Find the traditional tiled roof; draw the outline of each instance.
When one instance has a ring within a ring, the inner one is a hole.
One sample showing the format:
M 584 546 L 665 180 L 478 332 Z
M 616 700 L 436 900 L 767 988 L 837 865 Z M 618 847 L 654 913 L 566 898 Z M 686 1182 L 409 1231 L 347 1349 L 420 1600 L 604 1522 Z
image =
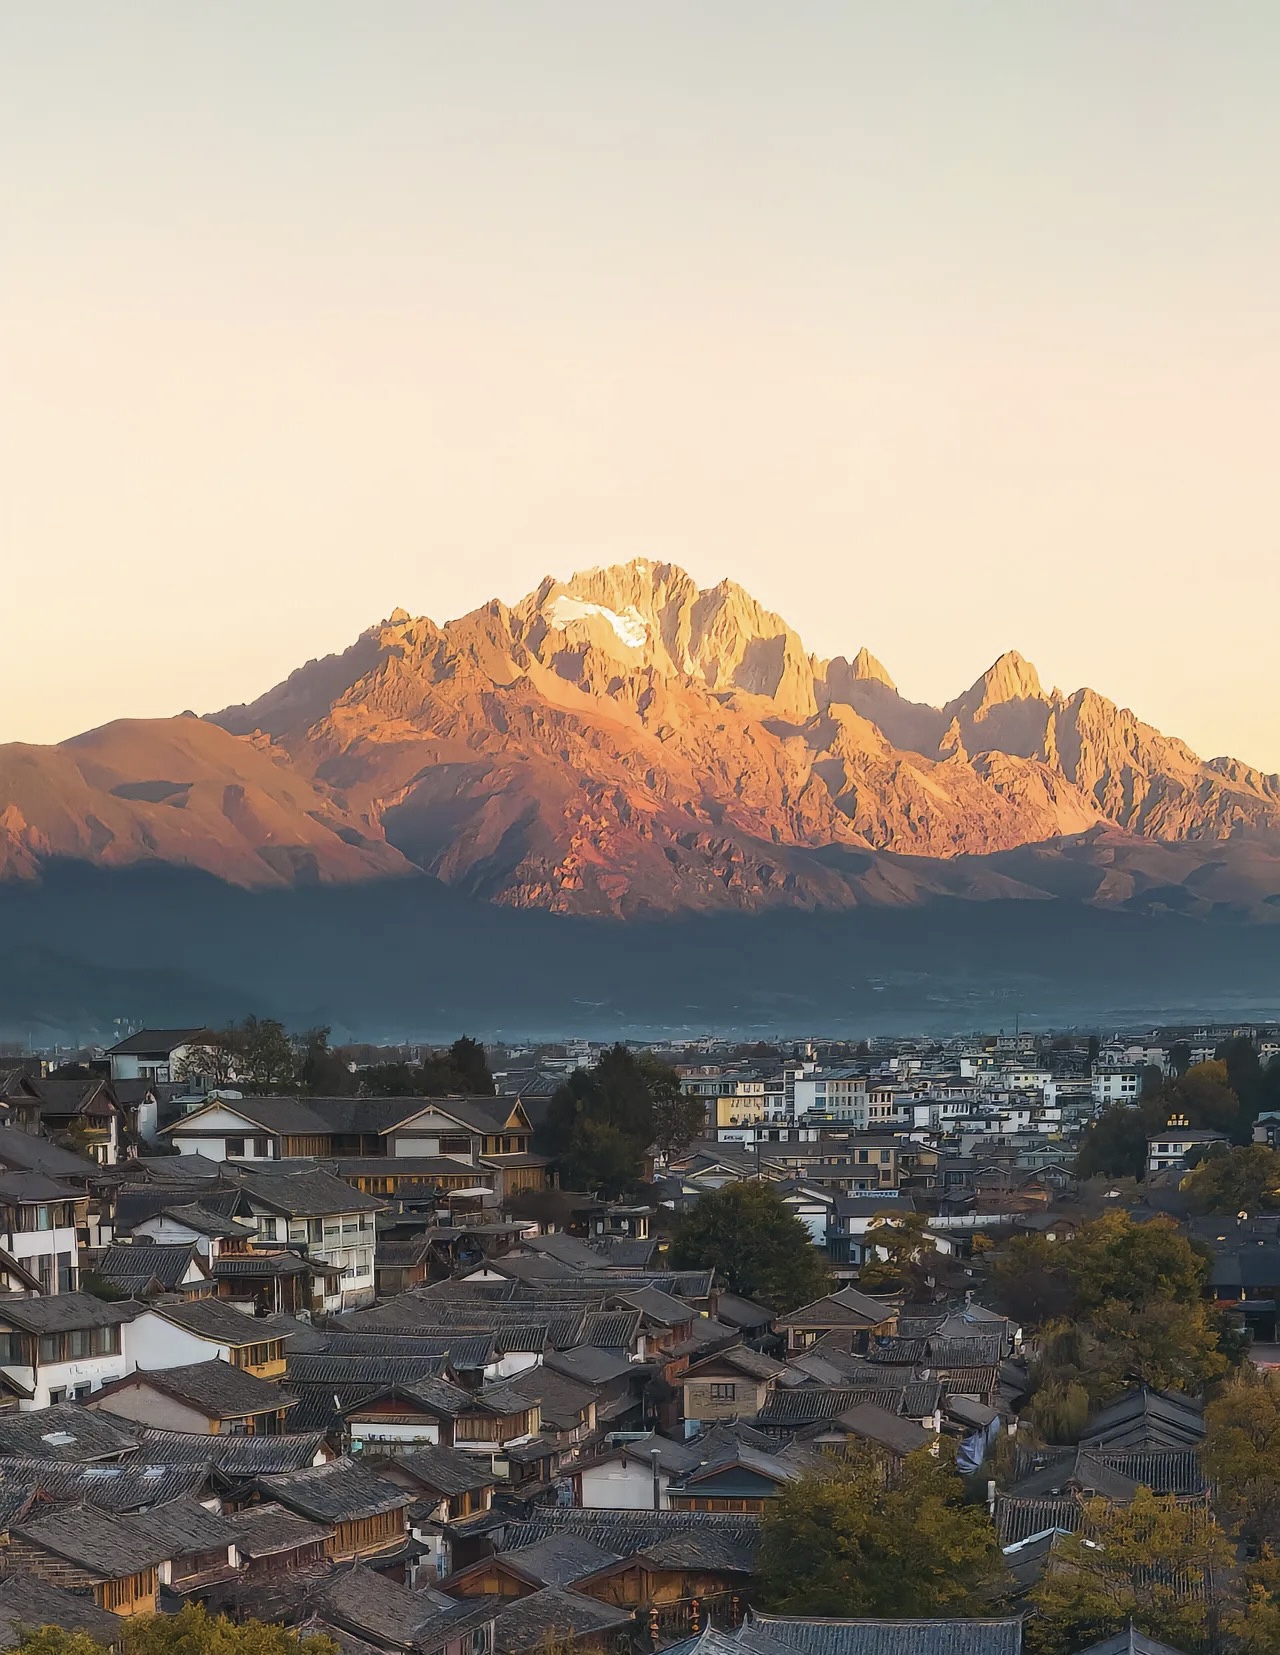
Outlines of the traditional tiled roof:
M 118 1244 L 108 1247 L 94 1268 L 97 1275 L 117 1286 L 138 1282 L 155 1282 L 163 1290 L 177 1289 L 186 1277 L 197 1254 L 195 1243 L 160 1244 L 143 1241 L 126 1245 Z
M 394 1649 L 410 1648 L 423 1628 L 442 1614 L 437 1594 L 429 1590 L 416 1591 L 358 1563 L 333 1572 L 308 1593 L 308 1603 L 332 1622 Z
M 152 1536 L 157 1543 L 167 1548 L 165 1555 L 170 1557 L 229 1548 L 236 1539 L 235 1525 L 230 1518 L 210 1511 L 196 1500 L 188 1498 L 130 1515 L 129 1521 L 134 1534 Z
M 753 1330 L 771 1325 L 775 1318 L 775 1312 L 744 1297 L 729 1293 L 721 1293 L 716 1309 L 717 1318 L 721 1321 L 740 1328 Z
M 225 1433 L 188 1433 L 151 1428 L 141 1430 L 141 1454 L 174 1464 L 206 1463 L 230 1477 L 249 1478 L 297 1470 L 312 1464 L 325 1439 L 324 1431 L 249 1436 Z
M 1081 1435 L 1081 1445 L 1098 1448 L 1173 1448 L 1193 1446 L 1204 1438 L 1203 1406 L 1184 1394 L 1134 1388 L 1092 1417 Z
M 203 1488 L 208 1476 L 208 1462 L 163 1463 L 148 1458 L 120 1462 L 83 1464 L 31 1458 L 0 1458 L 0 1493 L 9 1486 L 21 1489 L 36 1488 L 50 1500 L 83 1502 L 105 1511 L 120 1513 L 134 1512 L 197 1495 Z
M 129 1055 L 167 1057 L 177 1048 L 209 1038 L 208 1029 L 192 1028 L 141 1029 L 107 1049 L 107 1056 Z
M 285 1174 L 259 1170 L 255 1164 L 237 1165 L 237 1173 L 249 1199 L 292 1217 L 318 1217 L 383 1210 L 387 1204 L 319 1168 Z
M 359 1384 L 379 1387 L 389 1385 L 416 1385 L 439 1379 L 450 1364 L 447 1355 L 427 1356 L 362 1355 L 356 1356 L 334 1356 L 322 1353 L 290 1356 L 287 1361 L 285 1383 L 292 1386 Z M 449 1386 L 448 1394 L 459 1400 L 462 1394 L 461 1388 L 442 1381 Z M 447 1393 L 442 1391 L 440 1395 L 443 1403 Z
M 494 1655 L 520 1655 L 524 1652 L 542 1647 L 552 1640 L 581 1638 L 623 1627 L 632 1621 L 632 1612 L 572 1592 L 553 1587 L 507 1603 L 496 1614 L 494 1624 Z
M 808 1619 L 752 1614 L 748 1629 L 803 1655 L 1020 1655 L 1022 1644 L 1022 1618 L 966 1620 L 962 1619 L 932 1620 Z
M 205 1362 L 154 1370 L 138 1369 L 124 1379 L 103 1388 L 101 1405 L 110 1413 L 110 1398 L 125 1388 L 143 1384 L 174 1398 L 212 1419 L 240 1418 L 293 1407 L 299 1399 L 272 1382 L 261 1379 L 224 1361 L 215 1358 Z
M 1204 1496 L 1210 1489 L 1195 1449 L 1171 1450 L 1095 1450 L 1080 1448 L 1049 1454 L 1042 1450 L 1019 1455 L 1018 1478 L 1007 1490 L 1010 1495 L 1025 1498 L 1057 1493 L 1072 1487 L 1120 1502 L 1130 1501 L 1139 1486 L 1145 1486 L 1157 1495 Z
M 14 1536 L 75 1564 L 101 1579 L 120 1579 L 157 1564 L 174 1555 L 172 1545 L 157 1538 L 148 1526 L 135 1527 L 128 1517 L 108 1513 L 86 1505 L 57 1504 L 35 1512 L 12 1530 Z
M 576 1427 L 595 1401 L 597 1393 L 594 1387 L 579 1382 L 544 1366 L 539 1365 L 524 1370 L 503 1383 L 503 1391 L 508 1397 L 521 1398 L 526 1406 L 536 1402 L 540 1405 L 541 1417 L 546 1424 L 557 1429 L 570 1430 Z
M 539 1507 L 526 1519 L 507 1523 L 506 1540 L 511 1547 L 528 1544 L 552 1534 L 577 1533 L 622 1558 L 652 1548 L 675 1534 L 718 1532 L 730 1536 L 741 1544 L 754 1546 L 758 1540 L 759 1518 L 741 1515 L 699 1512 Z
M 140 1308 L 133 1302 L 109 1303 L 86 1293 L 71 1292 L 37 1297 L 0 1296 L 0 1324 L 10 1324 L 25 1331 L 42 1334 L 116 1326 L 132 1321 Z
M 412 1503 L 412 1495 L 380 1479 L 369 1469 L 344 1456 L 320 1467 L 311 1467 L 287 1474 L 256 1479 L 263 1495 L 317 1521 L 332 1522 L 353 1521 L 404 1507 Z
M 120 1618 L 96 1606 L 92 1601 L 32 1576 L 14 1574 L 0 1580 L 0 1649 L 14 1649 L 33 1628 L 52 1625 L 69 1632 L 84 1632 L 97 1643 L 110 1647 L 119 1641 L 123 1630 Z
M 473 1491 L 496 1485 L 501 1479 L 478 1457 L 447 1446 L 429 1446 L 408 1454 L 397 1455 L 391 1463 L 397 1471 L 406 1473 L 426 1489 L 443 1496 Z M 376 1471 L 378 1462 L 369 1462 Z
M 777 1379 L 785 1370 L 785 1365 L 773 1358 L 746 1345 L 739 1345 L 720 1350 L 690 1364 L 683 1377 L 694 1375 L 705 1365 L 716 1364 L 727 1365 L 732 1369 L 749 1377 L 760 1380 Z
M 878 1325 L 892 1318 L 893 1312 L 891 1307 L 853 1288 L 846 1288 L 777 1318 L 777 1325 L 784 1328 L 822 1327 L 848 1325 L 868 1327 Z
M 852 1435 L 888 1448 L 897 1454 L 905 1455 L 927 1447 L 935 1440 L 934 1433 L 916 1424 L 913 1420 L 901 1417 L 873 1403 L 863 1403 L 846 1410 L 837 1416 L 837 1422 Z
M 248 1507 L 229 1515 L 228 1520 L 233 1529 L 237 1547 L 246 1557 L 256 1558 L 274 1555 L 325 1542 L 333 1533 L 332 1526 L 315 1523 L 274 1501 L 256 1506 Z
M 1053 1530 L 1074 1534 L 1080 1528 L 1083 1514 L 1080 1502 L 1072 1496 L 1021 1499 L 999 1492 L 996 1497 L 994 1516 L 999 1543 L 1004 1547 Z
M 567 1586 L 619 1560 L 617 1555 L 584 1536 L 572 1534 L 548 1535 L 530 1544 L 501 1552 L 498 1561 L 514 1570 L 528 1581 L 544 1586 Z
M 237 1237 L 248 1237 L 255 1233 L 252 1226 L 221 1214 L 208 1205 L 196 1201 L 163 1207 L 161 1210 L 164 1216 L 200 1235 L 216 1239 L 233 1239 Z
M 0 1456 L 24 1456 L 73 1462 L 85 1462 L 116 1459 L 132 1452 L 137 1446 L 141 1433 L 139 1427 L 75 1403 L 63 1403 L 41 1410 L 0 1415 Z
M 181 1301 L 158 1301 L 149 1307 L 156 1314 L 198 1337 L 220 1345 L 245 1346 L 262 1342 L 274 1336 L 263 1331 L 257 1318 L 221 1299 L 207 1297 Z

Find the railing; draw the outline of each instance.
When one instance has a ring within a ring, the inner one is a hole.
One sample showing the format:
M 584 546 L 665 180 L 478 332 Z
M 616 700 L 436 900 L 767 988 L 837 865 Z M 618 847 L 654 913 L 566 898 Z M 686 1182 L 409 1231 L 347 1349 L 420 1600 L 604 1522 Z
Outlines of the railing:
M 703 1631 L 710 1624 L 722 1630 L 735 1627 L 741 1623 L 747 1608 L 746 1600 L 739 1592 L 718 1592 L 699 1597 L 684 1598 L 652 1606 L 647 1612 L 642 1609 L 637 1616 L 637 1623 L 655 1649 Z

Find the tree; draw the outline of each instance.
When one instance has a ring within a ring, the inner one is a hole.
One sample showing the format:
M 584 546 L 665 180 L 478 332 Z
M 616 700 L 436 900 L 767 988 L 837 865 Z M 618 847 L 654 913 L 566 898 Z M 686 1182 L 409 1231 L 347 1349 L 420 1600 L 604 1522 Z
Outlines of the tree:
M 986 1506 L 965 1503 L 963 1484 L 949 1460 L 923 1451 L 910 1455 L 893 1471 L 871 1450 L 834 1463 L 832 1474 L 807 1475 L 786 1486 L 764 1518 L 755 1568 L 760 1604 L 775 1613 L 825 1617 L 956 1617 L 988 1613 L 986 1591 L 999 1574 L 999 1555 Z
M 1260 1104 L 1262 1070 L 1258 1054 L 1251 1039 L 1246 1036 L 1237 1036 L 1219 1045 L 1215 1051 L 1215 1060 L 1222 1063 L 1226 1071 L 1226 1082 L 1238 1100 L 1241 1127 L 1248 1129 L 1256 1117 Z
M 1169 1049 L 1169 1064 L 1176 1076 L 1181 1077 L 1191 1065 L 1191 1048 L 1189 1042 L 1182 1040 L 1172 1044 Z
M 276 1019 L 262 1019 L 250 1014 L 238 1027 L 228 1032 L 234 1037 L 237 1047 L 236 1071 L 242 1085 L 250 1092 L 269 1095 L 291 1092 L 297 1084 L 296 1055 L 291 1041 L 282 1024 Z
M 728 1281 L 731 1290 L 783 1312 L 821 1298 L 831 1288 L 827 1271 L 802 1222 L 789 1211 L 770 1184 L 740 1181 L 702 1195 L 689 1213 L 678 1220 L 669 1255 L 674 1268 L 697 1269 L 713 1268 Z
M 496 1090 L 483 1045 L 466 1035 L 462 1035 L 452 1043 L 448 1051 L 449 1063 L 461 1082 L 460 1090 L 468 1094 L 479 1096 L 494 1096 Z
M 1208 1256 L 1195 1247 L 1174 1221 L 1163 1217 L 1136 1224 L 1127 1212 L 1110 1212 L 1082 1227 L 1071 1241 L 1062 1244 L 1064 1262 L 1073 1290 L 1073 1313 L 1079 1318 L 1117 1301 L 1138 1310 L 1158 1300 L 1198 1302 L 1208 1274 Z
M 997 1309 L 1024 1327 L 1036 1328 L 1065 1316 L 1071 1307 L 1073 1290 L 1066 1268 L 1064 1244 L 1049 1241 L 1043 1234 L 1032 1233 L 1016 1236 L 1000 1247 L 993 1259 L 988 1279 L 989 1294 Z
M 685 1093 L 674 1070 L 646 1056 L 641 1063 L 649 1076 L 653 1116 L 653 1142 L 663 1158 L 668 1159 L 684 1150 L 705 1131 L 707 1120 L 706 1107 L 703 1100 Z
M 123 1655 L 337 1655 L 338 1645 L 325 1636 L 302 1637 L 284 1626 L 253 1620 L 238 1624 L 220 1616 L 212 1616 L 203 1606 L 189 1603 L 175 1614 L 147 1615 L 123 1618 L 115 1640 Z M 82 1631 L 69 1632 L 53 1625 L 27 1631 L 17 1646 L 22 1655 L 112 1655 L 112 1651 Z
M 1216 1488 L 1220 1509 L 1240 1525 L 1245 1536 L 1257 1540 L 1275 1534 L 1280 1517 L 1280 1381 L 1271 1376 L 1250 1383 L 1239 1381 L 1225 1388 L 1206 1408 L 1203 1467 Z
M 663 1084 L 661 1066 L 641 1061 L 621 1043 L 603 1052 L 592 1069 L 576 1069 L 554 1093 L 537 1137 L 540 1149 L 556 1158 L 563 1186 L 598 1191 L 607 1196 L 624 1193 L 641 1180 L 645 1153 L 653 1141 L 655 1129 L 654 1088 Z
M 1148 1127 L 1141 1110 L 1130 1104 L 1118 1103 L 1101 1112 L 1083 1131 L 1075 1165 L 1076 1174 L 1081 1180 L 1096 1176 L 1141 1178 L 1145 1169 L 1147 1151 Z
M 357 1088 L 357 1080 L 344 1057 L 329 1046 L 329 1027 L 318 1027 L 309 1031 L 301 1037 L 299 1055 L 297 1061 L 297 1080 L 302 1091 L 312 1096 L 324 1097 L 353 1095 Z
M 860 1272 L 860 1285 L 869 1292 L 894 1292 L 909 1288 L 916 1296 L 925 1296 L 937 1271 L 938 1251 L 935 1243 L 928 1233 L 929 1216 L 925 1214 L 908 1213 L 878 1219 L 868 1228 L 863 1241 L 863 1262 Z
M 1280 1210 L 1280 1154 L 1260 1143 L 1234 1147 L 1228 1152 L 1205 1157 L 1182 1184 L 1197 1211 L 1207 1213 L 1254 1213 Z
M 1237 1128 L 1241 1118 L 1240 1101 L 1230 1085 L 1227 1064 L 1218 1060 L 1192 1066 L 1142 1107 L 1151 1132 L 1159 1131 L 1173 1114 L 1184 1115 L 1192 1127 L 1231 1132 Z
M 227 1088 L 235 1078 L 238 1046 L 232 1030 L 210 1031 L 199 1043 L 190 1044 L 175 1063 L 174 1078 L 188 1084 L 202 1079 L 209 1089 Z
M 1142 1486 L 1127 1507 L 1097 1497 L 1085 1499 L 1081 1531 L 1061 1539 L 1042 1578 L 1029 1595 L 1036 1613 L 1026 1624 L 1029 1655 L 1069 1655 L 1124 1630 L 1130 1624 L 1148 1636 L 1185 1650 L 1201 1647 L 1205 1640 L 1208 1607 L 1230 1570 L 1232 1552 L 1223 1534 L 1203 1507 L 1179 1504 L 1175 1497 L 1158 1497 Z

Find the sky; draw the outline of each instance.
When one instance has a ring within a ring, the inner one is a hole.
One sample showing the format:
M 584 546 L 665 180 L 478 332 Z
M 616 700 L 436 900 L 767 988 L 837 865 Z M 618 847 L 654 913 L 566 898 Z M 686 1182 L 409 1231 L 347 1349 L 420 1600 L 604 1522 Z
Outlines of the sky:
M 443 620 L 577 569 L 643 555 L 741 582 L 825 656 L 869 646 L 912 698 L 943 702 L 1014 646 L 1064 690 L 1088 683 L 1199 749 L 1280 770 L 1272 659 L 1280 583 L 1280 98 L 1280 8 L 1271 0 L 770 0 L 383 0 L 364 6 L 320 0 L 44 0 L 0 13 L 0 611 L 5 619 L 0 740 L 53 741 L 119 716 L 157 716 L 246 700 L 398 607 Z

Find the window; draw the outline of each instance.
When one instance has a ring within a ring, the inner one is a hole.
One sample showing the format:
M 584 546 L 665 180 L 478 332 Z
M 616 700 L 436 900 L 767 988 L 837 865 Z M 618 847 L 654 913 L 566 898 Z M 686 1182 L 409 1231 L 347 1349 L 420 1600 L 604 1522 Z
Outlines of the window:
M 880 1150 L 880 1159 L 881 1163 L 889 1163 L 891 1160 L 891 1150 Z
M 83 1359 L 93 1354 L 94 1334 L 96 1330 L 86 1329 L 77 1329 L 67 1332 L 65 1346 L 66 1358 L 73 1360 Z
M 50 1230 L 53 1226 L 52 1209 L 47 1205 L 41 1205 L 36 1208 L 36 1217 L 35 1228 L 39 1230 Z
M 19 1365 L 23 1363 L 23 1344 L 22 1335 L 10 1330 L 0 1332 L 0 1365 Z
M 245 1138 L 226 1138 L 225 1143 L 225 1155 L 230 1158 L 243 1158 L 245 1154 Z
M 57 1292 L 62 1293 L 74 1291 L 76 1283 L 75 1278 L 75 1259 L 73 1253 L 59 1253 L 57 1257 Z
M 93 1388 L 91 1383 L 85 1382 L 72 1387 L 70 1392 L 72 1400 L 81 1401 L 90 1396 Z
M 34 1258 L 35 1272 L 40 1285 L 41 1292 L 45 1294 L 53 1293 L 54 1283 L 54 1259 L 52 1255 L 39 1255 Z
M 118 1326 L 108 1326 L 93 1330 L 93 1354 L 98 1355 L 114 1355 L 120 1353 L 120 1330 Z
M 56 1406 L 66 1402 L 67 1394 L 66 1388 L 54 1388 L 49 1391 L 50 1402 L 50 1406 Z
M 717 1382 L 710 1385 L 711 1401 L 727 1402 L 736 1400 L 736 1384 L 732 1382 Z
M 268 1138 L 264 1136 L 256 1136 L 253 1140 L 253 1152 L 256 1157 L 263 1158 L 268 1158 L 269 1154 Z
M 57 1335 L 41 1335 L 38 1342 L 38 1358 L 41 1363 L 56 1363 L 62 1360 L 62 1339 Z

